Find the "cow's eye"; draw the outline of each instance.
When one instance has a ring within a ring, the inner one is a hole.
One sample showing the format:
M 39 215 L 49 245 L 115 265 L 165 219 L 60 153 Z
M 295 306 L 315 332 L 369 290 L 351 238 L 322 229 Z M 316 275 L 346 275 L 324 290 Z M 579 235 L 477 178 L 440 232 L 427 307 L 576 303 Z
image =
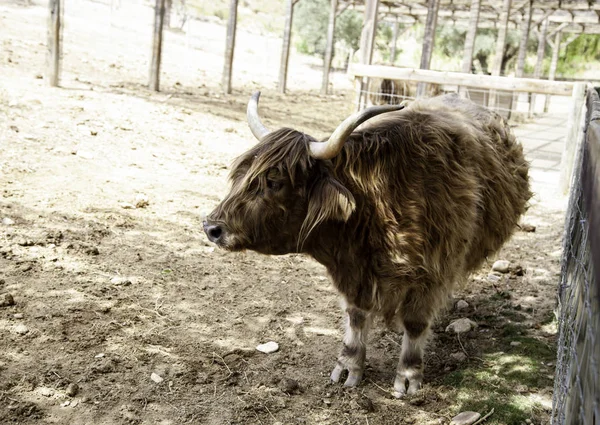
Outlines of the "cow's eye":
M 283 186 L 283 184 L 279 181 L 267 179 L 267 186 L 270 190 L 275 191 L 276 191 L 280 190 Z

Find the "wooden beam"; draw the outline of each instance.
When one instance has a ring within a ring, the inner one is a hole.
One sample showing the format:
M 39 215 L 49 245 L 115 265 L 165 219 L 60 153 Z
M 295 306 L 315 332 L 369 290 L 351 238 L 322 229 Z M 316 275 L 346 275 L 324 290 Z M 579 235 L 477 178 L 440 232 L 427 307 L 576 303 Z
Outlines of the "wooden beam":
M 328 94 L 329 79 L 329 75 L 334 51 L 334 42 L 335 28 L 337 12 L 338 0 L 330 0 L 330 13 L 328 25 L 327 40 L 326 50 L 325 54 L 324 63 L 324 67 L 322 79 L 321 94 L 324 95 Z
M 506 39 L 508 27 L 508 22 L 512 1 L 513 0 L 504 0 L 502 11 L 500 17 L 500 25 L 498 33 L 498 37 L 496 43 L 496 50 L 491 71 L 491 76 L 499 76 L 501 72 L 506 44 Z M 495 91 L 490 91 L 489 96 L 489 100 L 488 107 L 495 107 L 497 97 Z
M 60 70 L 62 51 L 62 0 L 49 0 L 49 7 L 48 32 L 48 37 L 47 72 L 48 84 L 52 87 L 56 87 L 59 85 L 60 75 Z
M 162 51 L 163 28 L 164 24 L 165 8 L 165 0 L 156 0 L 155 5 L 155 13 L 154 28 L 151 63 L 149 81 L 149 89 L 155 91 L 159 91 L 160 83 L 160 74 Z
M 476 36 L 479 19 L 481 4 L 481 0 L 472 0 L 470 10 L 469 27 L 466 36 L 463 55 L 462 72 L 465 73 L 471 73 L 472 63 Z
M 229 94 L 232 92 L 232 86 L 231 82 L 232 78 L 232 67 L 234 55 L 237 20 L 237 12 L 238 0 L 230 0 L 229 16 L 227 30 L 226 39 L 225 60 L 222 81 L 222 89 L 224 93 Z
M 428 0 L 427 7 L 427 17 L 424 30 L 424 34 L 421 58 L 420 65 L 420 69 L 429 69 L 435 41 L 435 35 L 437 23 L 437 17 L 439 9 L 440 0 Z M 426 85 L 422 83 L 420 83 L 417 88 L 417 97 L 425 96 Z
M 404 80 L 442 85 L 466 86 L 485 89 L 491 89 L 522 92 L 531 92 L 564 96 L 571 96 L 573 88 L 573 83 L 524 78 L 519 78 L 450 72 L 445 72 L 378 65 L 352 64 L 348 72 L 350 77 L 388 78 L 389 79 Z
M 522 78 L 524 73 L 525 62 L 527 50 L 527 44 L 529 39 L 530 27 L 531 24 L 533 7 L 532 8 L 533 0 L 529 0 L 527 4 L 525 12 L 525 16 L 521 26 L 521 36 L 518 55 L 515 73 L 516 78 Z
M 549 78 L 548 76 L 549 81 L 554 81 L 558 62 L 561 44 L 561 38 L 562 34 L 560 31 L 555 33 L 555 38 L 551 62 L 549 72 Z M 544 112 L 548 112 L 550 101 L 550 96 L 546 96 L 544 108 Z
M 278 89 L 280 93 L 285 93 L 287 85 L 287 77 L 291 39 L 291 35 L 293 19 L 293 6 L 294 8 L 293 0 L 285 0 L 285 20 L 283 40 L 281 56 Z

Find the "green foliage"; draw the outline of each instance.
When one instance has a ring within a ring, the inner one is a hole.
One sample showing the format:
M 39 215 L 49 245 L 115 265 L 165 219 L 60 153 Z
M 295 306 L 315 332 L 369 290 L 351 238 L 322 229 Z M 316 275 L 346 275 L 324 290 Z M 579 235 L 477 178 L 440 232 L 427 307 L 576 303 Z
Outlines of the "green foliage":
M 327 0 L 303 0 L 296 5 L 294 11 L 294 31 L 297 37 L 297 41 L 296 48 L 303 53 L 323 56 L 326 48 L 327 31 L 329 18 L 330 2 Z M 346 10 L 337 17 L 334 39 L 341 42 L 345 47 L 354 51 L 358 50 L 362 25 L 362 17 L 356 11 Z
M 557 75 L 561 75 L 567 77 L 572 77 L 584 71 L 590 67 L 590 63 L 596 62 L 596 68 L 599 68 L 600 54 L 600 35 L 582 34 L 565 48 L 557 67 Z

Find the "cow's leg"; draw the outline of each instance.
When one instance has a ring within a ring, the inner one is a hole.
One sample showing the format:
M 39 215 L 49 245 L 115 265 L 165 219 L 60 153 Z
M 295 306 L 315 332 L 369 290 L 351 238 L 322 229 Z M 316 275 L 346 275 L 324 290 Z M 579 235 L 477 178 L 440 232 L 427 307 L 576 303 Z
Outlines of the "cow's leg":
M 345 382 L 344 386 L 353 387 L 358 385 L 362 378 L 366 353 L 367 334 L 371 318 L 369 312 L 350 306 L 345 308 L 345 334 L 343 342 L 343 346 L 335 367 L 331 374 L 331 381 L 338 383 L 344 370 L 348 370 L 348 376 Z
M 410 395 L 414 394 L 418 391 L 422 384 L 424 368 L 423 359 L 424 350 L 430 325 L 433 317 L 433 313 L 432 309 L 433 303 L 428 303 L 428 297 L 424 294 L 411 294 L 409 293 L 400 313 L 400 317 L 401 325 L 404 330 L 401 352 L 394 385 L 394 396 L 400 398 L 407 394 Z

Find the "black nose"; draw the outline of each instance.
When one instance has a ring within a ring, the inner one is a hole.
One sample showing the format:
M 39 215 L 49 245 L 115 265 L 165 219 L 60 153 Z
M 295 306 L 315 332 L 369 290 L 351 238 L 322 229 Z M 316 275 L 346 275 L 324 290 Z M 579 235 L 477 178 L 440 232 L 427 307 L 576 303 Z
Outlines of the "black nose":
M 214 243 L 219 243 L 221 239 L 223 236 L 223 229 L 218 225 L 204 225 L 204 230 L 210 241 Z

